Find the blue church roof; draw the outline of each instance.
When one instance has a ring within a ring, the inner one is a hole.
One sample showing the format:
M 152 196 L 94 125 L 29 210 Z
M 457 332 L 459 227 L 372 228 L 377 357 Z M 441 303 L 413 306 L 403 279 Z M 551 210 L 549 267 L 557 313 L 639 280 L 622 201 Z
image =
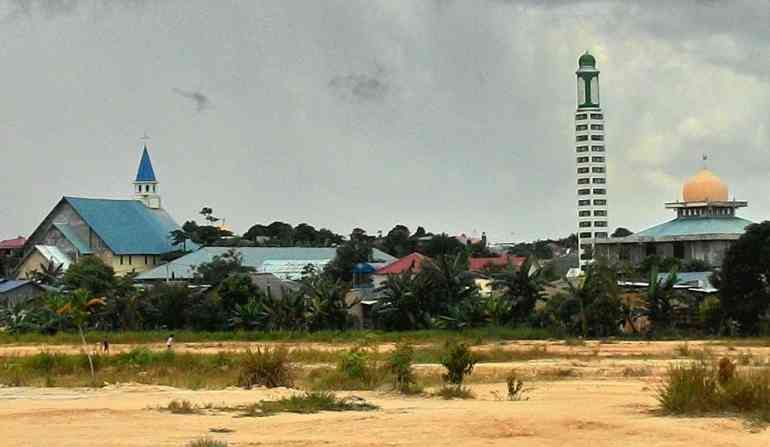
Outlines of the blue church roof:
M 677 218 L 667 222 L 652 227 L 628 237 L 631 238 L 642 237 L 663 238 L 661 237 L 696 235 L 715 234 L 743 234 L 747 226 L 754 223 L 745 219 L 733 216 L 725 216 L 723 217 L 697 217 Z
M 70 204 L 78 214 L 105 243 L 115 255 L 141 254 L 148 255 L 157 255 L 173 251 L 179 248 L 174 246 L 170 236 L 170 232 L 179 228 L 175 221 L 163 209 L 150 209 L 139 201 L 130 200 L 97 199 L 68 197 L 64 197 L 64 201 Z M 192 248 L 190 242 L 187 248 Z
M 148 151 L 145 145 L 135 181 L 140 182 L 157 182 L 156 178 L 149 155 Z

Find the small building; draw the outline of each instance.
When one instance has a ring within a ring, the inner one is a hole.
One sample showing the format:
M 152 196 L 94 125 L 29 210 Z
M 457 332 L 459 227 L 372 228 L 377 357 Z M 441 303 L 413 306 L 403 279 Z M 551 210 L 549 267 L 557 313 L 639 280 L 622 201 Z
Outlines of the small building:
M 26 242 L 26 238 L 19 236 L 17 238 L 5 240 L 0 241 L 0 256 L 7 256 L 9 257 L 20 256 L 23 251 L 24 246 Z
M 469 258 L 469 271 L 474 272 L 481 272 L 490 269 L 505 269 L 510 268 L 517 269 L 521 267 L 526 260 L 526 257 L 520 256 L 516 256 L 508 254 L 495 257 L 475 258 Z
M 51 259 L 42 252 L 56 252 L 65 256 L 57 261 L 67 265 L 76 261 L 82 256 L 97 256 L 119 275 L 149 270 L 161 264 L 161 255 L 183 248 L 174 245 L 170 233 L 179 227 L 170 215 L 162 208 L 158 185 L 148 152 L 145 146 L 134 184 L 134 199 L 100 199 L 65 196 L 57 203 L 26 241 L 23 258 L 17 271 L 17 278 L 25 279 L 27 273 L 37 269 L 41 261 L 41 257 Z
M 395 260 L 377 269 L 372 275 L 372 281 L 374 289 L 381 287 L 387 280 L 389 276 L 403 273 L 410 270 L 415 273 L 420 272 L 424 263 L 432 261 L 431 259 L 419 253 L 415 252 L 403 257 Z
M 727 186 L 712 172 L 704 168 L 682 186 L 682 201 L 666 203 L 665 207 L 674 211 L 677 216 L 673 219 L 626 237 L 597 240 L 595 245 L 596 255 L 606 259 L 611 263 L 626 262 L 638 266 L 645 258 L 652 256 L 677 258 L 685 262 L 693 260 L 702 261 L 712 268 L 721 265 L 727 250 L 733 242 L 743 235 L 747 226 L 754 222 L 736 216 L 736 209 L 748 206 L 746 201 L 729 200 Z
M 0 306 L 4 306 L 13 305 L 33 299 L 45 293 L 45 289 L 39 285 L 32 281 L 26 280 L 12 280 L 0 279 Z

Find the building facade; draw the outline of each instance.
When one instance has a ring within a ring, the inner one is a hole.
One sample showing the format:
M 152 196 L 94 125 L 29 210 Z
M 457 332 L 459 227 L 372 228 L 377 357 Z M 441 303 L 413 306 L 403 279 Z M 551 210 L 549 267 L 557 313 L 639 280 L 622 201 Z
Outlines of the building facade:
M 579 66 L 577 72 L 577 91 L 578 103 L 575 115 L 575 143 L 576 165 L 577 213 L 579 260 L 581 269 L 593 261 L 595 241 L 607 239 L 609 224 L 607 177 L 607 153 L 605 143 L 604 114 L 600 106 L 599 85 L 599 70 L 597 70 L 595 58 L 587 52 L 579 57 Z
M 709 170 L 704 168 L 684 184 L 682 190 L 682 200 L 665 204 L 666 208 L 674 211 L 677 215 L 674 219 L 623 238 L 613 238 L 596 241 L 596 255 L 605 258 L 612 263 L 624 262 L 637 266 L 650 256 L 657 256 L 663 258 L 676 258 L 684 262 L 696 260 L 704 263 L 713 268 L 720 266 L 729 247 L 744 233 L 747 226 L 754 222 L 736 216 L 736 209 L 748 206 L 747 202 L 728 198 L 728 187 Z

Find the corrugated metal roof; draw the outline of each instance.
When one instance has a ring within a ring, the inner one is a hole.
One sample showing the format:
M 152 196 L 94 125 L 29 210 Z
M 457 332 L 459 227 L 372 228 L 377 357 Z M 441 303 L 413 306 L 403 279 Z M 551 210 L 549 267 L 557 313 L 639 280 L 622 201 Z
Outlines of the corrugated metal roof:
M 67 201 L 91 228 L 107 245 L 113 253 L 119 255 L 142 254 L 152 255 L 167 253 L 176 249 L 172 244 L 170 232 L 179 228 L 172 218 L 162 209 L 150 209 L 140 202 L 135 200 L 94 199 L 86 198 L 64 197 Z
M 67 240 L 82 254 L 91 254 L 93 253 L 88 244 L 83 241 L 78 237 L 73 229 L 69 226 L 65 224 L 55 223 L 54 222 L 53 226 L 58 229 Z
M 411 269 L 416 273 L 421 270 L 423 262 L 431 259 L 417 252 L 415 252 L 396 260 L 377 270 L 375 274 L 382 275 L 399 274 Z
M 148 151 L 145 145 L 143 152 L 137 173 L 136 180 L 134 181 L 141 182 L 157 182 L 156 178 L 149 155 Z
M 23 248 L 23 247 L 26 242 L 26 238 L 19 236 L 19 237 L 12 239 L 0 241 L 0 249 L 7 249 L 14 250 Z
M 49 261 L 53 261 L 57 265 L 61 265 L 64 272 L 71 266 L 72 260 L 65 254 L 55 246 L 41 245 L 36 245 L 35 248 L 45 259 Z
M 6 293 L 29 284 L 35 284 L 34 282 L 27 280 L 6 280 L 0 279 L 0 294 Z
M 741 234 L 745 232 L 745 228 L 754 222 L 737 217 L 729 216 L 723 217 L 696 217 L 678 218 L 652 227 L 628 237 L 628 238 L 641 237 L 648 237 L 657 238 L 673 236 L 699 235 L 710 234 Z
M 318 264 L 323 263 L 324 265 L 336 256 L 336 248 L 292 247 L 238 247 L 234 249 L 242 256 L 243 265 L 261 271 L 265 262 L 271 268 L 294 263 L 303 263 L 302 268 L 309 263 Z M 188 254 L 169 263 L 138 275 L 137 280 L 154 280 L 170 278 L 181 279 L 189 279 L 193 277 L 194 267 L 204 263 L 211 262 L 215 256 L 222 256 L 232 247 L 204 247 L 196 251 Z M 387 262 L 396 259 L 380 250 L 374 249 L 373 254 L 374 262 Z

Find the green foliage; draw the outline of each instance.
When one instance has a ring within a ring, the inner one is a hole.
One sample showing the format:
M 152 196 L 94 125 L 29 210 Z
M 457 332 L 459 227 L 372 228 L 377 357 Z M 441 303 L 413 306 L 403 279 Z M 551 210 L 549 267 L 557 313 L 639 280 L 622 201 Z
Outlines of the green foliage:
M 460 386 L 448 386 L 444 385 L 435 394 L 435 395 L 447 400 L 454 399 L 474 399 L 475 395 L 468 388 Z
M 83 256 L 76 262 L 70 266 L 64 275 L 63 280 L 64 285 L 69 289 L 83 289 L 95 296 L 102 296 L 116 287 L 116 280 L 114 270 L 99 258 L 95 256 Z
M 542 270 L 532 258 L 528 258 L 519 269 L 510 269 L 507 271 L 493 275 L 493 289 L 500 291 L 511 306 L 511 319 L 518 323 L 528 320 L 531 316 L 538 300 L 542 299 L 543 281 L 541 276 Z
M 590 335 L 600 337 L 614 336 L 618 331 L 619 324 L 623 321 L 623 314 L 616 274 L 612 269 L 601 263 L 594 263 L 587 268 L 581 284 L 576 285 L 570 284 L 570 296 L 562 302 L 558 312 L 560 321 L 569 333 L 582 335 L 586 337 Z
M 715 296 L 709 296 L 700 303 L 698 307 L 698 319 L 705 333 L 712 335 L 718 335 L 721 331 L 723 313 L 720 299 Z
M 411 344 L 403 343 L 399 343 L 388 357 L 385 366 L 393 377 L 393 387 L 403 393 L 412 393 L 416 388 L 416 377 L 412 365 L 414 361 L 414 349 Z
M 196 414 L 200 413 L 200 409 L 194 404 L 187 400 L 181 400 L 173 399 L 167 406 L 162 408 L 164 410 L 169 412 L 173 414 Z
M 672 300 L 674 296 L 674 286 L 678 280 L 676 270 L 670 272 L 664 280 L 658 280 L 658 270 L 657 266 L 653 266 L 649 274 L 648 287 L 646 294 L 646 298 L 649 318 L 654 324 L 656 329 L 669 327 L 672 323 L 673 311 L 672 304 Z
M 239 385 L 246 388 L 250 388 L 254 386 L 264 386 L 269 388 L 280 387 L 292 387 L 294 383 L 294 374 L 289 359 L 289 354 L 288 350 L 281 348 L 262 347 L 257 346 L 255 350 L 247 350 L 241 366 L 241 372 L 239 380 Z
M 351 237 L 351 240 L 345 243 L 337 248 L 335 258 L 326 265 L 324 271 L 324 275 L 335 281 L 351 282 L 353 279 L 353 274 L 354 266 L 359 263 L 371 261 L 372 255 L 372 247 L 369 241 L 362 237 L 355 238 Z
M 245 304 L 254 297 L 261 295 L 261 291 L 253 284 L 249 275 L 245 273 L 234 273 L 224 279 L 216 289 L 216 293 L 221 301 L 222 310 L 226 313 L 230 313 L 236 306 Z
M 243 266 L 242 257 L 240 253 L 235 249 L 229 249 L 223 254 L 218 256 L 214 256 L 210 262 L 201 264 L 196 267 L 194 276 L 196 281 L 200 283 L 216 286 L 223 282 L 227 278 L 232 275 L 243 273 L 249 273 L 253 268 Z
M 290 397 L 274 401 L 263 401 L 249 407 L 243 416 L 269 416 L 278 413 L 284 412 L 304 414 L 308 414 L 317 413 L 323 411 L 370 411 L 378 409 L 378 407 L 369 403 L 355 400 L 351 398 L 339 398 L 330 392 L 309 392 L 299 395 L 294 395 Z
M 228 447 L 228 443 L 224 441 L 215 440 L 210 438 L 202 438 L 191 441 L 185 447 Z
M 507 394 L 508 400 L 513 401 L 517 401 L 526 400 L 525 394 L 527 390 L 525 389 L 523 380 L 518 375 L 515 370 L 512 370 L 506 377 Z
M 632 232 L 626 228 L 622 227 L 618 227 L 611 235 L 610 237 L 615 238 L 620 238 L 632 235 L 634 233 Z
M 311 330 L 322 330 L 326 329 L 339 330 L 346 330 L 350 325 L 351 319 L 349 310 L 356 302 L 346 302 L 347 295 L 350 289 L 348 285 L 338 280 L 333 280 L 325 275 L 314 275 L 304 279 L 302 286 L 307 306 L 306 315 L 307 327 Z
M 462 385 L 463 381 L 466 376 L 471 374 L 478 360 L 475 354 L 473 354 L 465 343 L 461 343 L 450 341 L 446 343 L 444 353 L 441 359 L 441 363 L 447 371 L 442 377 L 444 382 L 455 385 Z
M 410 270 L 403 273 L 389 276 L 382 288 L 382 294 L 372 311 L 377 326 L 387 330 L 412 330 L 429 328 L 431 324 L 431 315 L 437 307 L 432 301 L 428 289 L 427 278 L 423 275 L 418 275 Z

